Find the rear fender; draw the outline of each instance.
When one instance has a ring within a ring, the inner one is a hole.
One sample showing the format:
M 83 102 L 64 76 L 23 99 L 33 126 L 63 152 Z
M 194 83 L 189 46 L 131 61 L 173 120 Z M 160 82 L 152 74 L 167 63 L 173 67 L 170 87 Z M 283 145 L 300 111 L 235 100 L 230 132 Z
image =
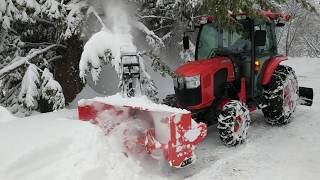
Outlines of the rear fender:
M 267 85 L 271 80 L 271 78 L 274 72 L 281 62 L 284 61 L 288 60 L 288 57 L 286 56 L 277 56 L 272 58 L 265 64 L 262 74 L 262 77 L 260 83 L 263 85 Z

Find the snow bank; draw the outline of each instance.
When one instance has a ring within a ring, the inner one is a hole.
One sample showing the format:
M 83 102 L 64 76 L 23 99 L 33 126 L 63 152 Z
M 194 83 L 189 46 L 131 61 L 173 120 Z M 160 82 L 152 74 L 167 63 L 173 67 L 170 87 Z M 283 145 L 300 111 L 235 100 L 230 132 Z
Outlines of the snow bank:
M 15 117 L 5 108 L 0 106 L 0 123 L 12 121 Z
M 128 157 L 122 147 L 121 140 L 115 135 L 106 137 L 99 127 L 86 122 L 76 121 L 76 111 L 61 111 L 59 112 L 40 115 L 27 118 L 25 120 L 11 122 L 0 126 L 0 140 L 1 144 L 0 153 L 0 180 L 32 180 L 36 179 L 57 180 L 79 180 L 84 179 L 101 180 L 105 179 L 110 180 L 117 179 L 121 180 L 126 179 L 134 180 L 149 179 L 164 179 L 156 175 L 145 172 L 136 159 Z
M 319 71 L 320 63 L 320 58 L 310 58 L 306 57 L 300 58 L 289 57 L 289 60 L 282 63 L 282 64 L 287 65 L 288 65 L 293 68 L 294 71 L 296 72 L 298 79 L 299 86 L 303 86 L 312 87 L 314 86 L 316 81 L 315 81 L 314 77 L 316 76 Z
M 160 111 L 176 113 L 183 113 L 181 114 L 189 113 L 189 111 L 177 108 L 174 108 L 166 105 L 160 104 L 156 104 L 154 103 L 145 96 L 135 97 L 130 98 L 124 97 L 119 93 L 117 94 L 112 96 L 104 97 L 98 97 L 91 99 L 87 100 L 83 99 L 79 101 L 78 105 L 83 106 L 87 105 L 91 105 L 95 101 L 117 106 L 126 106 L 137 107 L 142 109 L 146 109 L 152 111 Z

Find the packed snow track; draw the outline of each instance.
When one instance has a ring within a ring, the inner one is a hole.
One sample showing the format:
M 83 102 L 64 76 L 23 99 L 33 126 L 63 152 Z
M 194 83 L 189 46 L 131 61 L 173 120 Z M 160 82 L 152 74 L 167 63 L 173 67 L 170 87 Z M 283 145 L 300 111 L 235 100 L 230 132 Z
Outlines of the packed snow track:
M 57 112 L 37 115 L 22 119 L 13 117 L 5 109 L 0 107 L 0 180 L 83 180 L 128 179 L 132 180 L 167 179 L 199 179 L 206 180 L 235 179 L 252 180 L 271 179 L 310 180 L 317 179 L 320 175 L 320 131 L 320 125 L 319 121 L 320 115 L 320 100 L 316 93 L 320 91 L 320 59 L 313 59 L 293 58 L 284 64 L 291 66 L 296 71 L 300 85 L 314 88 L 315 95 L 313 108 L 299 106 L 291 123 L 285 126 L 271 126 L 266 123 L 261 112 L 251 113 L 252 125 L 248 132 L 248 139 L 245 144 L 235 147 L 226 147 L 220 141 L 215 127 L 210 127 L 208 136 L 196 151 L 197 159 L 196 163 L 184 169 L 173 169 L 163 161 L 158 162 L 147 156 L 140 155 L 135 156 L 125 153 L 121 143 L 117 137 L 116 133 L 107 136 L 96 126 L 87 122 L 78 121 L 76 110 L 65 110 Z

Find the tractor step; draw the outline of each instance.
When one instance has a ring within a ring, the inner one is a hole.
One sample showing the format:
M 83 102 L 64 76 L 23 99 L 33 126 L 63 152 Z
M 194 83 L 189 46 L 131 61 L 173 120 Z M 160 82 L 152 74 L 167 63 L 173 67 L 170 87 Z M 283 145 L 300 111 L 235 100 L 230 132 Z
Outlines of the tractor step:
M 312 106 L 313 102 L 314 92 L 313 94 L 313 89 L 311 88 L 303 87 L 299 87 L 299 104 L 301 105 L 308 106 Z

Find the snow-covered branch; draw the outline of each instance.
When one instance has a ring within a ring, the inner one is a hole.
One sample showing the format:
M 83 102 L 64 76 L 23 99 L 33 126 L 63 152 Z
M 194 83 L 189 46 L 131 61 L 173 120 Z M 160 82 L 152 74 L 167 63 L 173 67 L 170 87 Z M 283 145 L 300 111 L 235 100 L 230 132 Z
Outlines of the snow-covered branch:
M 139 17 L 139 21 L 150 18 L 157 19 L 163 19 L 175 21 L 176 20 L 170 17 L 158 16 L 152 15 L 146 16 L 138 15 Z
M 43 72 L 41 76 L 41 83 L 42 81 L 41 88 L 41 97 L 48 101 L 50 105 L 51 105 L 53 110 L 63 109 L 65 106 L 65 100 L 62 89 L 61 85 L 55 80 L 53 79 L 53 75 L 46 67 Z
M 51 59 L 47 60 L 47 63 L 51 63 L 52 62 L 63 58 L 64 57 L 60 55 L 58 56 L 52 57 Z
M 152 67 L 155 72 L 158 72 L 159 70 L 160 76 L 161 74 L 164 78 L 166 75 L 166 74 L 172 77 L 172 78 L 176 77 L 176 73 L 167 65 L 163 62 L 161 61 L 160 57 L 152 52 L 150 52 L 147 54 L 152 61 L 151 67 Z
M 36 51 L 35 51 L 28 55 L 24 57 L 16 57 L 15 60 L 12 61 L 14 62 L 0 70 L 0 77 L 1 77 L 7 73 L 8 73 L 25 64 L 32 59 L 52 49 L 57 47 L 61 47 L 65 48 L 65 46 L 57 44 L 53 45 L 51 45 L 43 49 Z
M 67 26 L 66 30 L 64 34 L 64 38 L 67 39 L 71 37 L 72 35 L 76 35 L 80 34 L 84 19 L 85 19 L 85 16 L 89 16 L 85 14 L 86 10 L 87 12 L 89 11 L 88 7 L 85 1 L 80 1 L 78 2 L 72 3 L 68 3 L 68 4 L 64 6 L 68 12 L 68 13 L 65 20 L 66 20 L 66 24 Z
M 40 85 L 40 76 L 38 72 L 37 68 L 34 64 L 30 64 L 23 78 L 22 83 L 21 90 L 19 94 L 19 100 L 26 108 L 31 109 L 36 109 L 38 106 L 37 98 L 38 99 L 40 95 L 38 88 Z
M 100 31 L 92 36 L 85 45 L 84 48 L 83 53 L 82 53 L 79 65 L 80 74 L 79 75 L 85 83 L 85 78 L 87 73 L 90 72 L 92 76 L 92 77 L 95 82 L 99 80 L 102 64 L 106 64 L 111 62 L 114 58 L 113 54 L 116 53 L 118 62 L 119 62 L 120 52 L 120 48 L 118 42 L 111 41 L 113 40 L 111 39 L 116 39 L 113 34 L 109 31 Z M 117 72 L 118 68 L 118 63 L 112 63 L 116 70 Z
M 172 37 L 173 32 L 171 31 L 169 32 L 162 37 L 162 40 L 165 41 L 171 37 Z
M 106 27 L 105 23 L 103 21 L 96 11 L 94 7 L 91 6 L 91 8 L 90 6 L 87 12 L 87 17 L 89 17 L 89 14 L 93 14 L 97 19 L 102 27 L 103 28 L 105 29 Z
M 140 30 L 147 35 L 146 36 L 147 41 L 151 47 L 152 46 L 154 48 L 159 49 L 165 47 L 165 45 L 162 39 L 158 36 L 152 31 L 142 23 L 141 22 L 137 22 L 134 24 L 136 28 Z
M 311 51 L 314 56 L 319 57 L 320 57 L 320 50 L 317 45 L 311 42 L 311 40 L 310 40 L 305 37 L 303 37 L 306 43 L 310 49 L 308 50 Z
M 45 46 L 46 47 L 51 45 L 55 45 L 53 43 L 45 42 L 41 42 L 37 43 L 33 42 L 23 42 L 24 45 L 20 47 L 41 47 Z
M 3 98 L 0 99 L 0 103 L 3 104 L 8 104 L 13 100 L 11 99 L 16 98 L 15 93 L 16 93 L 20 90 L 21 86 L 21 82 L 20 82 L 12 88 L 8 90 Z
M 39 22 L 46 23 L 47 24 L 54 25 L 57 24 L 53 21 L 49 21 L 49 20 L 38 17 L 34 17 L 33 19 Z
M 165 26 L 158 28 L 154 30 L 153 31 L 153 32 L 157 32 L 164 29 L 173 28 L 173 25 L 169 25 Z
M 41 83 L 40 77 L 46 68 L 56 70 L 58 74 L 68 78 L 76 75 L 74 71 L 70 72 L 61 72 L 61 63 L 56 64 L 52 62 L 65 57 L 70 61 L 74 61 L 79 55 L 82 45 L 80 38 L 88 9 L 88 1 L 52 0 L 0 0 L 0 84 L 0 106 L 8 107 L 13 113 L 17 113 L 23 115 L 27 115 L 33 110 L 44 112 L 45 111 L 51 111 L 57 108 L 50 106 L 41 106 L 41 109 L 34 106 L 31 108 L 27 107 L 32 104 L 40 103 L 56 102 L 60 101 L 61 106 L 64 102 L 62 95 L 62 89 L 58 87 L 57 82 L 53 80 L 47 81 L 50 83 L 46 87 L 46 92 L 48 96 L 57 89 L 61 89 L 61 93 L 55 94 L 58 98 L 54 100 L 47 98 L 41 98 L 41 94 L 31 102 L 31 97 L 27 97 L 26 93 L 31 92 L 29 85 L 37 81 Z M 71 49 L 74 59 L 67 55 L 68 51 L 60 51 L 61 48 L 67 47 L 73 46 Z M 74 67 L 72 63 L 67 63 L 67 71 Z M 36 90 L 41 92 L 41 88 L 37 84 Z M 82 87 L 75 87 L 75 92 L 78 91 Z M 34 82 L 31 77 L 37 77 Z M 66 46 L 61 45 L 62 40 Z M 21 92 L 22 86 L 25 92 Z M 72 81 L 71 83 L 80 83 Z

